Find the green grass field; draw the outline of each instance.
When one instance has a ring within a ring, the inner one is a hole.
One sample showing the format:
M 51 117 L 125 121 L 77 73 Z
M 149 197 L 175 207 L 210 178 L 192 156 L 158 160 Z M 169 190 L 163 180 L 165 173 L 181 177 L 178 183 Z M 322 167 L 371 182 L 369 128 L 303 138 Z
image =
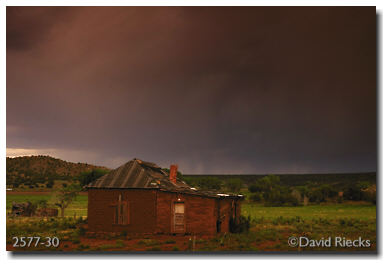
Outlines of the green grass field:
M 251 216 L 252 219 L 264 218 L 270 220 L 281 216 L 287 218 L 295 217 L 298 216 L 306 220 L 321 218 L 326 219 L 332 219 L 351 218 L 361 220 L 376 220 L 376 205 L 356 205 L 342 204 L 320 205 L 315 205 L 296 207 L 265 207 L 259 204 L 253 203 L 244 203 L 242 206 L 242 215 L 247 216 Z
M 6 202 L 7 211 L 10 211 L 12 206 L 12 202 L 20 203 L 30 201 L 32 204 L 41 200 L 47 200 L 50 205 L 55 201 L 53 195 L 47 194 L 7 194 L 6 198 Z M 78 195 L 74 201 L 71 204 L 65 211 L 65 216 L 73 217 L 76 213 L 76 216 L 80 216 L 87 217 L 87 213 L 88 195 Z

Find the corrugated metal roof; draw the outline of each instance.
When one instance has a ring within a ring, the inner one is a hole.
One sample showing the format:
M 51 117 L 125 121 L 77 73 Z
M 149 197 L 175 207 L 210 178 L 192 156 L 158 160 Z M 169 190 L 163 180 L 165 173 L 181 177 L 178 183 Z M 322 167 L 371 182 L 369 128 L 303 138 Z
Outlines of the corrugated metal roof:
M 105 175 L 87 185 L 86 189 L 114 189 L 118 188 L 127 189 L 135 189 L 139 188 L 146 189 L 158 189 L 164 191 L 183 193 L 211 197 L 242 197 L 242 195 L 222 194 L 212 191 L 197 190 L 191 187 L 181 180 L 177 179 L 176 183 L 172 183 L 169 179 L 169 174 L 156 164 L 150 162 L 146 162 L 136 158 L 111 171 Z

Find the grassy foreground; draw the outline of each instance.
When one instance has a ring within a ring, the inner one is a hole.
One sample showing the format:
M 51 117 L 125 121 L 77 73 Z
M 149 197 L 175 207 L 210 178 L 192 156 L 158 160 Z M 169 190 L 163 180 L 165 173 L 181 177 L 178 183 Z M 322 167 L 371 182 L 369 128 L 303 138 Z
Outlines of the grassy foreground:
M 12 236 L 26 236 L 30 235 L 49 236 L 57 235 L 61 241 L 60 250 L 78 250 L 82 251 L 95 250 L 114 250 L 137 251 L 151 250 L 186 251 L 190 250 L 195 251 L 311 251 L 315 250 L 324 251 L 334 250 L 339 251 L 359 251 L 376 250 L 376 206 L 364 204 L 342 204 L 318 205 L 299 207 L 265 207 L 259 204 L 251 203 L 242 203 L 242 215 L 251 217 L 251 228 L 248 233 L 219 235 L 212 238 L 198 238 L 194 250 L 188 236 L 173 236 L 141 238 L 134 238 L 125 234 L 101 238 L 86 236 L 85 219 L 80 218 L 74 219 L 74 215 L 87 217 L 87 195 L 79 195 L 66 211 L 65 215 L 69 218 L 62 220 L 58 218 L 43 219 L 35 217 L 13 218 L 7 218 L 7 248 L 12 243 Z M 288 240 L 289 236 L 305 236 L 316 240 L 329 237 L 343 237 L 354 240 L 360 237 L 371 240 L 372 244 L 370 248 L 297 248 L 288 246 Z M 11 209 L 12 201 L 19 202 L 29 201 L 34 202 L 44 199 L 50 201 L 52 196 L 48 194 L 7 194 L 7 212 Z

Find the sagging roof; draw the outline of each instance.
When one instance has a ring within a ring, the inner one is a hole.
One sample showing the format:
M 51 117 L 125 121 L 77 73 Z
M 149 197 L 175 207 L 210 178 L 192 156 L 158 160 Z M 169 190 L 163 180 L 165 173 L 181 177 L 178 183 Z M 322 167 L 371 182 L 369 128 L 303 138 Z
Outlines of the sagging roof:
M 243 197 L 242 195 L 224 194 L 211 191 L 198 190 L 187 185 L 184 181 L 177 179 L 176 183 L 170 182 L 168 173 L 156 164 L 150 162 L 146 162 L 136 158 L 111 171 L 105 175 L 87 185 L 86 189 L 158 189 L 164 191 L 183 193 L 203 196 L 212 197 L 235 197 L 239 198 Z

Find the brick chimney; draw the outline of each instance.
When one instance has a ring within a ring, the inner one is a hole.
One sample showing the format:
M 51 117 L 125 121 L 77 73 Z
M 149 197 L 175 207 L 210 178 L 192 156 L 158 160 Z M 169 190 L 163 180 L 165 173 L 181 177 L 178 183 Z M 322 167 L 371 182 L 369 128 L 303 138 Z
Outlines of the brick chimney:
M 169 178 L 172 183 L 176 183 L 177 172 L 178 166 L 179 165 L 171 165 L 170 168 L 170 173 Z

